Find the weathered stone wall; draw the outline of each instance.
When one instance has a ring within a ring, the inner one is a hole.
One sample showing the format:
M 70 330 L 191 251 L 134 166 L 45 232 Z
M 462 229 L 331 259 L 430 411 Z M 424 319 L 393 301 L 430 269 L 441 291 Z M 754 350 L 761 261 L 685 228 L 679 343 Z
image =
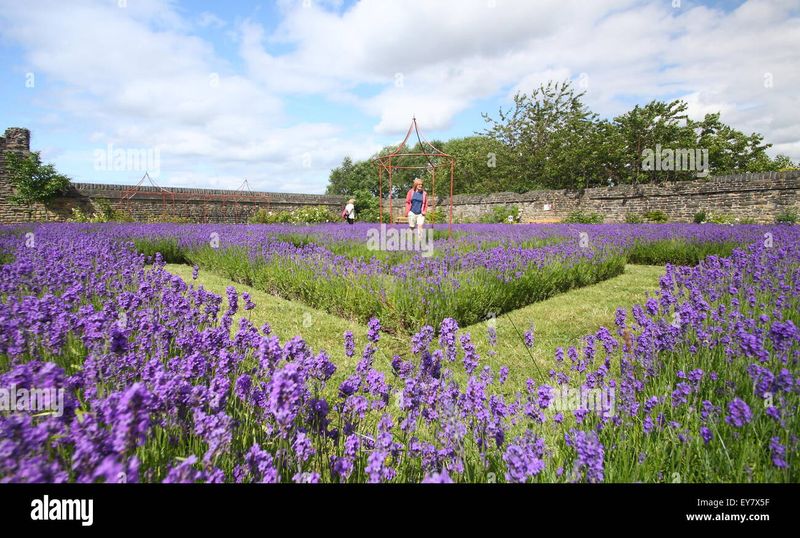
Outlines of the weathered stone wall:
M 663 211 L 671 221 L 691 222 L 696 212 L 721 213 L 765 223 L 774 222 L 776 214 L 789 210 L 800 213 L 800 171 L 732 175 L 657 184 L 593 188 L 582 190 L 555 190 L 483 195 L 456 195 L 453 199 L 454 218 L 460 221 L 477 221 L 498 206 L 519 206 L 523 222 L 551 222 L 560 220 L 575 211 L 601 213 L 607 222 L 624 222 L 627 215 L 657 210 Z M 127 211 L 137 220 L 148 220 L 164 214 L 183 217 L 200 222 L 246 222 L 249 215 L 261 208 L 273 211 L 285 211 L 307 206 L 323 205 L 338 213 L 346 201 L 345 196 L 261 192 L 243 194 L 228 190 L 172 188 L 167 193 L 152 186 L 142 186 L 133 191 L 130 186 L 83 183 L 73 183 L 65 195 L 53 201 L 48 208 L 36 207 L 31 217 L 36 220 L 66 220 L 76 207 L 90 214 L 106 204 L 114 208 Z M 0 139 L 0 223 L 28 221 L 28 211 L 8 202 L 12 190 L 5 173 L 5 152 L 29 152 L 30 133 L 27 129 L 9 128 Z M 392 200 L 392 212 L 398 216 L 403 212 L 404 202 L 403 198 Z M 445 214 L 448 210 L 448 198 L 439 198 L 432 206 L 438 206 Z
M 216 222 L 237 223 L 246 222 L 248 217 L 259 209 L 271 211 L 288 211 L 309 206 L 325 206 L 335 212 L 341 211 L 347 197 L 306 194 L 253 192 L 244 193 L 227 190 L 184 188 L 171 188 L 166 192 L 151 186 L 140 186 L 134 192 L 130 186 L 82 183 L 73 183 L 69 193 L 51 204 L 53 212 L 64 218 L 70 216 L 72 207 L 80 207 L 84 212 L 93 211 L 106 203 L 114 208 L 126 211 L 137 220 L 155 219 L 164 214 L 186 218 L 199 222 Z
M 73 208 L 78 208 L 90 215 L 105 205 L 128 212 L 136 220 L 145 221 L 167 215 L 187 218 L 199 222 L 246 222 L 249 216 L 261 208 L 271 211 L 287 211 L 309 206 L 325 206 L 338 214 L 348 197 L 307 194 L 254 192 L 249 193 L 226 190 L 186 188 L 170 188 L 166 191 L 150 185 L 136 187 L 122 185 L 79 183 L 73 182 L 65 194 L 49 203 L 47 208 L 36 206 L 30 216 L 34 220 L 65 220 L 71 217 Z M 27 129 L 11 128 L 6 130 L 5 137 L 0 137 L 0 223 L 22 222 L 29 220 L 29 209 L 10 204 L 9 198 L 12 188 L 6 176 L 4 154 L 8 151 L 29 152 L 30 133 Z
M 691 222 L 697 212 L 723 214 L 770 224 L 780 212 L 792 210 L 800 214 L 800 171 L 788 171 L 732 175 L 701 179 L 634 186 L 630 185 L 586 189 L 581 191 L 567 190 L 534 191 L 522 194 L 510 193 L 499 193 L 482 196 L 462 195 L 453 196 L 454 217 L 460 220 L 477 220 L 497 206 L 519 206 L 522 222 L 560 220 L 575 210 L 602 214 L 606 222 L 624 222 L 628 214 L 641 215 L 645 212 L 659 210 L 664 212 L 672 222 Z M 447 199 L 442 199 L 439 205 L 444 211 L 447 207 Z

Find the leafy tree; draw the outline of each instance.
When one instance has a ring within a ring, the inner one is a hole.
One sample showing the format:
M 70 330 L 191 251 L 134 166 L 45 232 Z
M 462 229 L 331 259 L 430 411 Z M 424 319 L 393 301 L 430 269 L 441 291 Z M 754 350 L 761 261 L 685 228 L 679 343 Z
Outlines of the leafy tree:
M 771 159 L 765 151 L 770 147 L 757 132 L 747 135 L 721 122 L 719 113 L 706 115 L 701 122 L 688 119 L 688 104 L 680 99 L 668 102 L 654 100 L 644 105 L 638 105 L 609 121 L 600 118 L 583 103 L 583 93 L 577 92 L 569 82 L 551 82 L 534 89 L 530 94 L 517 92 L 510 110 L 499 109 L 497 120 L 483 113 L 487 127 L 475 136 L 433 142 L 434 146 L 455 157 L 454 193 L 488 193 L 506 191 L 523 192 L 542 188 L 571 189 L 598 186 L 689 179 L 696 176 L 702 163 L 713 175 L 794 169 L 798 166 L 783 154 Z M 376 196 L 378 192 L 377 170 L 369 161 L 354 162 L 347 157 L 341 165 L 332 171 L 328 192 L 332 194 L 353 194 L 364 189 Z M 432 191 L 430 164 L 439 164 L 435 157 L 406 156 L 393 158 L 393 165 L 422 168 L 396 168 L 393 175 L 393 197 L 404 196 L 415 176 L 424 178 L 427 190 Z M 695 158 L 694 170 L 675 165 L 673 170 L 642 169 L 646 157 L 660 160 L 666 156 L 665 150 L 673 150 L 673 165 L 678 159 Z M 449 192 L 449 170 L 443 165 L 437 169 L 437 195 Z M 698 163 L 696 150 L 708 150 L 708 161 Z M 423 148 L 417 142 L 407 148 L 409 153 L 421 152 Z M 387 155 L 397 148 L 385 147 L 377 155 Z M 384 196 L 388 196 L 388 177 L 384 176 Z
M 800 168 L 800 164 L 796 164 L 787 156 L 782 154 L 778 154 L 772 161 L 772 166 L 774 169 L 774 171 L 782 171 L 795 170 Z
M 674 149 L 681 148 L 693 149 L 697 146 L 693 129 L 686 113 L 688 106 L 684 101 L 677 100 L 670 102 L 653 101 L 643 106 L 637 105 L 631 110 L 617 117 L 613 121 L 621 147 L 617 156 L 620 160 L 613 164 L 613 176 L 618 183 L 635 183 L 664 180 L 687 179 L 697 174 L 690 171 L 675 171 L 643 170 L 643 151 L 648 150 L 655 152 L 658 146 Z
M 357 191 L 365 190 L 377 195 L 378 191 L 378 182 L 377 171 L 374 165 L 368 160 L 355 162 L 348 156 L 343 159 L 342 164 L 331 171 L 329 178 L 329 184 L 325 193 L 332 195 L 351 195 Z
M 51 200 L 64 192 L 70 184 L 70 179 L 66 176 L 58 173 L 53 164 L 42 164 L 39 152 L 31 152 L 25 155 L 9 152 L 5 158 L 10 182 L 14 189 L 10 197 L 12 203 L 26 206 L 28 211 L 28 218 L 31 220 L 35 204 L 40 203 L 46 206 Z
M 507 146 L 495 139 L 485 136 L 472 136 L 453 139 L 445 143 L 443 151 L 457 159 L 454 174 L 454 193 L 477 193 L 481 194 L 515 190 L 516 166 L 514 156 Z M 443 175 L 441 186 L 445 188 L 440 192 L 449 194 L 449 169 Z
M 708 149 L 711 171 L 716 175 L 720 175 L 743 172 L 751 172 L 770 171 L 775 169 L 775 163 L 767 156 L 766 151 L 772 145 L 763 143 L 763 136 L 757 133 L 753 133 L 749 136 L 721 122 L 719 113 L 706 115 L 702 121 L 693 123 L 693 127 L 698 131 L 697 143 L 700 147 Z
M 507 111 L 499 110 L 497 120 L 484 113 L 483 118 L 489 125 L 483 133 L 505 144 L 515 157 L 518 181 L 516 190 L 522 191 L 537 188 L 559 188 L 569 185 L 571 178 L 560 175 L 559 159 L 579 155 L 584 160 L 592 155 L 580 141 L 590 137 L 596 117 L 582 102 L 583 93 L 577 93 L 569 81 L 559 83 L 551 81 L 527 94 L 518 92 L 514 95 L 514 107 Z

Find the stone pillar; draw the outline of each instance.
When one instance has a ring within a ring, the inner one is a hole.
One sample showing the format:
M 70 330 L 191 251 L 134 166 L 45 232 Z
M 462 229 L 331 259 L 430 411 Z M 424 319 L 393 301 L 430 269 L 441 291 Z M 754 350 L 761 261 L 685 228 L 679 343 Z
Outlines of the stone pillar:
M 4 149 L 8 151 L 20 151 L 26 153 L 30 151 L 30 130 L 23 128 L 8 128 L 5 132 L 5 140 Z
M 7 128 L 4 136 L 0 138 L 0 222 L 18 222 L 23 219 L 23 214 L 17 206 L 12 205 L 9 199 L 13 191 L 12 187 L 7 176 L 5 156 L 6 152 L 16 152 L 25 154 L 30 151 L 30 130 L 22 128 Z

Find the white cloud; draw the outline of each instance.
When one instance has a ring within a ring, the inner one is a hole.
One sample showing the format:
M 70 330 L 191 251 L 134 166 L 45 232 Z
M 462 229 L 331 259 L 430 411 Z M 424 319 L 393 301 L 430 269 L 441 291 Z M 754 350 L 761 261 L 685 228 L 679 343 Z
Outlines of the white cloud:
M 197 23 L 200 27 L 204 27 L 221 28 L 227 25 L 225 21 L 216 15 L 210 12 L 202 12 L 197 18 Z
M 175 184 L 232 184 L 245 177 L 260 188 L 317 192 L 324 189 L 328 170 L 346 155 L 365 157 L 380 147 L 380 135 L 404 133 L 414 113 L 425 132 L 452 127 L 457 116 L 487 97 L 506 102 L 515 90 L 529 91 L 546 80 L 569 78 L 585 82 L 589 107 L 609 118 L 626 110 L 635 102 L 683 97 L 694 117 L 719 110 L 724 121 L 743 131 L 760 131 L 779 150 L 800 160 L 800 61 L 800 16 L 794 1 L 751 0 L 731 12 L 685 2 L 680 10 L 657 0 L 614 0 L 607 2 L 500 0 L 476 0 L 365 0 L 346 10 L 340 1 L 280 2 L 281 23 L 270 33 L 255 17 L 232 24 L 207 11 L 190 16 L 167 0 L 128 1 L 128 8 L 86 0 L 41 2 L 34 7 L 11 0 L 0 0 L 0 37 L 22 47 L 28 67 L 49 82 L 36 97 L 42 120 L 56 128 L 82 127 L 88 144 L 158 147 L 163 155 L 162 176 Z M 352 125 L 291 119 L 285 108 L 297 96 L 325 98 L 333 107 L 353 108 L 372 121 L 372 131 L 357 132 Z M 222 57 L 214 45 L 193 33 L 198 29 L 224 28 L 236 36 L 239 58 Z M 305 154 L 311 155 L 311 167 L 301 165 Z
M 294 44 L 296 51 L 280 58 L 268 57 L 259 44 L 264 35 L 247 43 L 246 59 L 262 59 L 249 64 L 256 78 L 262 69 L 281 81 L 280 91 L 345 91 L 360 84 L 381 84 L 384 88 L 374 97 L 361 100 L 361 109 L 378 118 L 377 133 L 402 133 L 414 111 L 429 129 L 446 128 L 455 116 L 479 99 L 494 95 L 504 88 L 527 91 L 549 78 L 577 78 L 583 73 L 588 85 L 587 100 L 592 108 L 609 117 L 625 111 L 632 101 L 685 97 L 693 115 L 720 110 L 723 120 L 745 131 L 759 130 L 774 142 L 783 144 L 800 139 L 800 109 L 796 89 L 800 76 L 797 52 L 800 48 L 800 17 L 795 2 L 751 0 L 730 13 L 686 2 L 677 10 L 667 2 L 620 0 L 616 2 L 516 2 L 497 0 L 493 9 L 486 0 L 433 2 L 414 0 L 398 3 L 364 0 L 344 14 L 288 6 L 284 22 L 270 40 Z M 403 76 L 404 88 L 395 87 L 395 76 Z M 774 81 L 773 88 L 764 88 L 765 76 Z M 275 76 L 287 69 L 288 77 Z

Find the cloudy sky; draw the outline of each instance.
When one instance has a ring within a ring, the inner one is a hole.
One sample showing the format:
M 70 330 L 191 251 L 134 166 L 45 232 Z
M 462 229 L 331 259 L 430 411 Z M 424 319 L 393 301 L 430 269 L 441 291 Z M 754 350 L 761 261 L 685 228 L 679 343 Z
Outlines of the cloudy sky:
M 529 91 L 546 80 L 573 79 L 591 108 L 606 118 L 653 99 L 687 99 L 693 117 L 720 110 L 724 121 L 746 132 L 758 131 L 774 144 L 772 151 L 800 160 L 800 1 L 570 0 L 284 0 L 275 2 L 135 0 L 0 0 L 0 130 L 17 125 L 32 129 L 33 147 L 76 181 L 136 183 L 147 166 L 160 185 L 237 188 L 245 177 L 255 190 L 323 193 L 329 172 L 345 155 L 363 159 L 384 145 L 400 142 L 414 113 L 428 139 L 470 135 L 484 126 L 481 113 L 508 107 L 515 90 Z M 104 158 L 118 150 L 151 158 L 116 171 L 119 163 Z

